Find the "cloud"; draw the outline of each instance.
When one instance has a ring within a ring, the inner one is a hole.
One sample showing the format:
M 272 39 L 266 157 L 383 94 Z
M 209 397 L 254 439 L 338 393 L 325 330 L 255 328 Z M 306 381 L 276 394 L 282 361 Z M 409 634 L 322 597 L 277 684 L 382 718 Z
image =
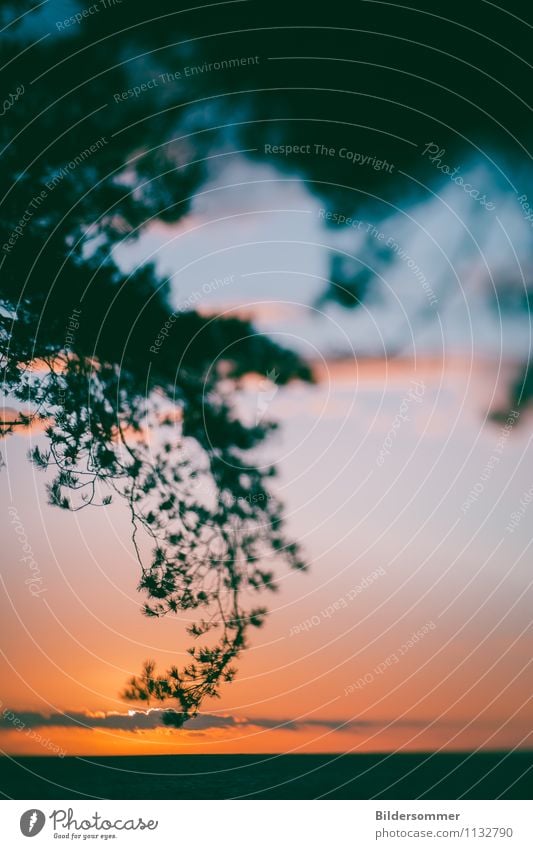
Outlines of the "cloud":
M 23 433 L 27 434 L 31 432 L 40 431 L 44 430 L 49 424 L 49 420 L 36 417 L 30 410 L 17 409 L 3 405 L 0 415 L 0 429 L 9 433 L 11 428 L 14 433 L 20 434 Z M 25 417 L 21 422 L 21 416 Z
M 255 728 L 297 731 L 312 728 L 328 729 L 332 731 L 347 732 L 382 727 L 387 724 L 387 720 L 373 721 L 325 719 L 317 718 L 280 719 L 260 717 L 239 717 L 230 715 L 200 714 L 189 720 L 182 726 L 181 714 L 175 711 L 160 709 L 151 709 L 146 711 L 110 712 L 81 712 L 44 714 L 39 712 L 19 712 L 6 710 L 0 717 L 0 730 L 14 729 L 16 721 L 28 728 L 51 727 L 63 728 L 124 730 L 130 732 L 153 730 L 163 727 L 181 727 L 188 731 L 201 732 L 206 730 Z M 424 727 L 429 722 L 409 720 L 404 722 L 393 724 L 411 727 Z
M 129 711 L 125 713 L 113 712 L 100 712 L 92 713 L 88 712 L 54 713 L 47 715 L 37 712 L 21 712 L 6 710 L 0 718 L 0 729 L 5 730 L 15 727 L 17 721 L 22 722 L 28 728 L 47 727 L 74 728 L 99 728 L 130 731 L 153 730 L 165 725 L 180 725 L 180 713 L 170 710 L 153 709 L 146 711 Z M 198 730 L 231 727 L 240 723 L 232 716 L 201 714 L 187 722 L 187 729 Z

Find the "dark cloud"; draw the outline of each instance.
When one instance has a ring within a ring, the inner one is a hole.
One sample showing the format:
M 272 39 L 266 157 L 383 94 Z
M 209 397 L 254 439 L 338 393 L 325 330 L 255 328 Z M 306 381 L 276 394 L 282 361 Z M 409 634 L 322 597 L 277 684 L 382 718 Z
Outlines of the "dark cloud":
M 20 712 L 5 710 L 0 719 L 0 729 L 7 729 L 15 727 L 20 721 L 27 727 L 34 727 L 103 728 L 134 731 L 155 729 L 165 725 L 180 724 L 172 721 L 173 717 L 177 718 L 181 715 L 173 711 L 157 709 L 145 711 L 129 711 L 125 713 L 112 712 L 97 714 L 91 714 L 82 712 L 64 713 L 54 713 L 47 715 L 37 712 Z M 202 730 L 208 728 L 234 727 L 237 723 L 234 717 L 229 716 L 201 714 L 187 722 L 187 728 L 194 730 Z
M 17 722 L 29 728 L 46 727 L 79 728 L 91 729 L 96 728 L 131 731 L 152 730 L 166 726 L 180 728 L 182 715 L 174 711 L 158 709 L 152 709 L 147 711 L 130 711 L 126 713 L 110 712 L 98 714 L 91 714 L 82 712 L 45 714 L 38 712 L 19 712 L 6 710 L 0 717 L 0 728 L 5 730 L 16 727 Z M 388 724 L 386 720 L 380 721 L 367 721 L 353 720 L 346 722 L 338 720 L 314 718 L 288 719 L 276 719 L 260 717 L 238 717 L 226 715 L 200 714 L 190 720 L 183 726 L 184 730 L 198 732 L 212 729 L 229 728 L 257 728 L 295 731 L 307 728 L 318 728 L 344 732 L 381 727 Z M 429 723 L 422 721 L 408 720 L 393 724 L 412 727 L 423 727 Z

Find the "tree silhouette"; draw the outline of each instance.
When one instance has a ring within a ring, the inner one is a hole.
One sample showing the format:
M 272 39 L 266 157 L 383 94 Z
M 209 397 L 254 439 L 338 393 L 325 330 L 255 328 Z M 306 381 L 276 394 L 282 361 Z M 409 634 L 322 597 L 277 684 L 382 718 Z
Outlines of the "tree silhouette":
M 48 6 L 5 29 L 4 90 L 12 94 L 0 119 L 2 170 L 0 177 L 2 359 L 4 391 L 17 399 L 18 417 L 3 424 L 4 435 L 40 422 L 48 442 L 32 452 L 32 462 L 47 472 L 50 503 L 72 511 L 121 499 L 129 512 L 147 616 L 196 610 L 190 665 L 158 674 L 150 661 L 128 686 L 125 697 L 142 701 L 176 699 L 181 711 L 166 721 L 182 722 L 234 675 L 233 661 L 245 646 L 249 629 L 262 623 L 266 608 L 242 600 L 275 587 L 274 562 L 282 560 L 295 569 L 304 566 L 297 546 L 285 537 L 281 506 L 267 487 L 274 470 L 258 469 L 251 457 L 274 427 L 262 417 L 249 424 L 237 416 L 229 388 L 247 373 L 276 374 L 276 383 L 312 378 L 308 366 L 293 352 L 256 333 L 250 322 L 172 311 L 169 285 L 150 264 L 125 275 L 114 258 L 117 246 L 134 241 L 152 221 L 176 222 L 188 212 L 193 195 L 227 152 L 246 149 L 250 158 L 273 164 L 289 177 L 303 178 L 330 210 L 361 211 L 379 221 L 399 202 L 417 202 L 446 180 L 421 155 L 421 147 L 435 138 L 451 157 L 466 158 L 483 147 L 505 162 L 528 137 L 527 79 L 523 69 L 528 30 L 493 4 L 435 4 L 431 11 L 410 10 L 402 4 L 367 2 L 336 10 L 302 4 L 221 2 L 206 9 L 179 9 L 174 2 L 111 4 L 64 27 L 62 3 Z M 331 282 L 322 297 L 352 309 L 364 301 L 375 285 L 364 260 L 375 265 L 376 242 L 369 238 L 357 264 L 332 255 Z M 375 161 L 388 160 L 394 169 L 351 167 L 327 150 L 343 148 L 371 152 Z M 24 3 L 11 0 L 2 7 L 3 27 L 27 11 Z M 289 156 L 270 155 L 272 145 L 293 146 L 297 151 Z M 502 69 L 499 55 L 512 40 L 513 52 Z
M 204 697 L 217 695 L 220 684 L 234 677 L 233 661 L 246 644 L 248 630 L 261 625 L 267 610 L 252 598 L 275 587 L 273 568 L 277 560 L 297 569 L 304 567 L 297 545 L 285 538 L 280 503 L 266 487 L 275 469 L 260 469 L 247 457 L 275 427 L 268 421 L 247 424 L 236 415 L 231 390 L 246 372 L 275 373 L 279 385 L 295 378 L 311 380 L 310 370 L 297 355 L 257 333 L 249 321 L 203 317 L 193 310 L 172 312 L 168 285 L 149 264 L 126 276 L 114 261 L 113 246 L 137 234 L 139 226 L 152 219 L 177 220 L 188 208 L 187 196 L 202 177 L 200 169 L 177 166 L 174 151 L 136 157 L 134 151 L 141 143 L 149 147 L 164 129 L 164 119 L 133 141 L 110 142 L 115 118 L 90 117 L 101 94 L 98 84 L 84 97 L 83 112 L 75 99 L 51 113 L 40 114 L 38 90 L 29 89 L 1 126 L 5 168 L 3 172 L 2 357 L 4 391 L 17 400 L 19 413 L 4 422 L 3 435 L 41 423 L 47 442 L 32 449 L 33 464 L 47 472 L 49 503 L 67 510 L 106 505 L 117 496 L 125 503 L 131 517 L 132 539 L 141 572 L 139 588 L 147 597 L 143 610 L 150 617 L 193 611 L 199 618 L 187 628 L 194 641 L 189 665 L 155 677 L 152 663 L 147 663 L 142 677 L 133 679 L 124 694 L 128 699 L 177 699 L 183 721 L 197 710 Z M 62 43 L 56 43 L 34 55 L 33 71 L 61 63 Z M 71 59 L 69 85 L 85 75 L 85 60 Z M 63 78 L 52 74 L 48 93 L 59 100 Z M 18 40 L 12 41 L 12 80 L 17 76 Z M 113 86 L 122 89 L 127 83 L 118 69 Z M 112 48 L 101 48 L 101 62 L 111 61 Z M 105 140 L 92 151 L 89 143 L 101 138 Z M 83 135 L 71 130 L 83 123 Z

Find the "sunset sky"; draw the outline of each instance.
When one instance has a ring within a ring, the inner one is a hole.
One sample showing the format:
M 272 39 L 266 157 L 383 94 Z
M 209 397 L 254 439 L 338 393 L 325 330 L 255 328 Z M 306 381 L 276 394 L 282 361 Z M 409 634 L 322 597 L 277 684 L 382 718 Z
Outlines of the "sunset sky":
M 458 236 L 450 224 L 436 249 L 433 234 L 442 230 L 442 207 L 453 201 L 446 192 L 407 222 L 402 212 L 380 227 L 406 243 L 440 299 L 434 313 L 408 323 L 403 318 L 420 299 L 419 285 L 407 268 L 392 270 L 381 301 L 352 313 L 317 301 L 327 272 L 327 246 L 340 244 L 345 235 L 322 226 L 319 203 L 299 181 L 279 178 L 273 168 L 252 166 L 242 158 L 224 169 L 178 226 L 152 225 L 136 245 L 121 247 L 116 255 L 126 269 L 150 258 L 171 277 L 175 307 L 199 291 L 199 309 L 251 315 L 259 329 L 286 346 L 297 348 L 314 366 L 316 385 L 273 386 L 266 414 L 281 424 L 262 452 L 280 467 L 274 488 L 285 503 L 290 533 L 302 542 L 311 568 L 306 574 L 279 573 L 279 592 L 269 598 L 270 615 L 238 663 L 238 678 L 181 730 L 162 727 L 158 712 L 144 714 L 119 698 L 120 689 L 148 656 L 164 668 L 185 659 L 187 640 L 180 618 L 143 618 L 127 513 L 118 505 L 69 514 L 46 505 L 45 480 L 26 460 L 27 449 L 41 438 L 37 432 L 10 437 L 1 447 L 6 463 L 1 509 L 21 525 L 39 570 L 29 571 L 13 521 L 4 533 L 2 705 L 19 719 L 0 718 L 0 747 L 9 754 L 124 754 L 266 752 L 322 752 L 510 748 L 531 746 L 531 524 L 533 509 L 527 502 L 515 528 L 508 525 L 533 484 L 530 420 L 490 423 L 487 414 L 505 404 L 506 392 L 530 346 L 528 320 L 500 314 L 488 301 L 476 260 L 457 246 Z M 509 261 L 503 246 L 514 212 L 480 228 L 483 260 L 494 270 Z M 258 380 L 252 376 L 233 397 L 243 416 L 254 416 L 258 402 Z M 39 593 L 32 595 L 27 580 L 37 576 Z M 519 227 L 514 246 L 524 237 Z

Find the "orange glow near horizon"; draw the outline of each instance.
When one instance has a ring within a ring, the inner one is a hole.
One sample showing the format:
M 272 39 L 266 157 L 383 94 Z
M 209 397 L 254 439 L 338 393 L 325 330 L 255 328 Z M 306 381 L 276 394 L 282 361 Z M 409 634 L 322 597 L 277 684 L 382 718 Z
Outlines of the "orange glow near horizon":
M 2 711 L 13 711 L 24 727 L 3 719 L 0 746 L 7 754 L 124 755 L 128 754 L 423 751 L 526 748 L 532 746 L 529 665 L 531 653 L 526 522 L 499 547 L 495 521 L 477 517 L 483 532 L 469 522 L 477 510 L 491 510 L 490 498 L 473 505 L 463 522 L 457 506 L 468 494 L 502 433 L 497 424 L 480 428 L 478 408 L 494 375 L 493 363 L 476 363 L 470 375 L 463 360 L 388 363 L 377 360 L 326 363 L 317 369 L 318 384 L 281 387 L 272 403 L 272 416 L 281 420 L 280 437 L 272 440 L 265 453 L 281 467 L 277 490 L 284 501 L 289 529 L 302 543 L 311 563 L 308 574 L 279 574 L 279 592 L 266 600 L 271 613 L 239 661 L 236 682 L 223 687 L 222 698 L 202 705 L 203 728 L 75 728 L 48 724 L 50 714 L 108 715 L 146 708 L 120 699 L 121 689 L 146 658 L 154 658 L 161 669 L 186 660 L 185 618 L 154 620 L 140 616 L 141 597 L 136 591 L 138 568 L 130 545 L 128 516 L 117 506 L 70 515 L 46 506 L 42 497 L 43 480 L 25 460 L 29 440 L 39 440 L 39 433 L 12 437 L 4 443 L 10 466 L 18 472 L 10 477 L 11 495 L 4 493 L 4 510 L 15 510 L 37 565 L 30 571 L 14 528 L 7 528 L 2 625 L 7 635 L 2 661 Z M 424 403 L 413 403 L 395 448 L 378 474 L 374 464 L 396 411 L 413 378 L 424 383 Z M 527 464 L 517 462 L 528 448 L 527 429 L 517 427 L 506 443 L 502 461 L 516 468 L 513 491 L 519 494 L 530 486 Z M 478 437 L 476 457 L 450 489 L 444 463 L 425 481 L 423 496 L 416 489 L 441 450 L 456 458 Z M 417 445 L 416 472 L 402 477 L 402 502 L 387 493 Z M 517 499 L 515 494 L 497 507 L 499 527 L 505 524 Z M 475 380 L 470 407 L 461 406 L 464 383 Z M 244 408 L 256 384 L 250 379 L 241 389 Z M 33 597 L 26 582 L 39 572 L 39 593 Z M 448 439 L 449 424 L 458 418 L 455 440 Z M 495 471 L 494 486 L 504 487 Z

